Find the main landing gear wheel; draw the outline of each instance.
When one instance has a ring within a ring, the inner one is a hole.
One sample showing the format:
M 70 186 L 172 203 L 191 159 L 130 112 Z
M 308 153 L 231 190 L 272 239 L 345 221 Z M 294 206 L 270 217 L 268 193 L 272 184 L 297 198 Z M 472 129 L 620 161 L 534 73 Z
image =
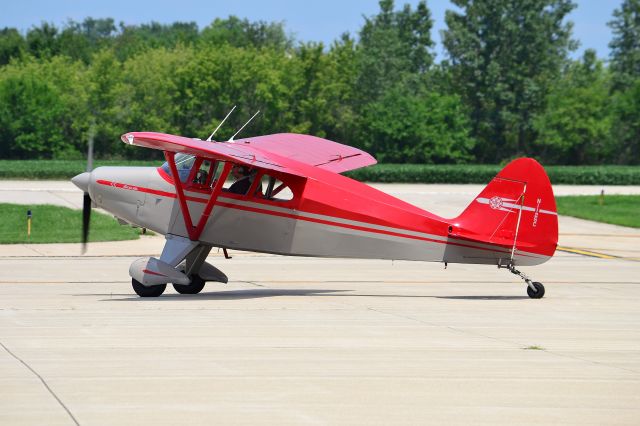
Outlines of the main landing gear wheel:
M 539 299 L 543 297 L 545 293 L 545 289 L 542 283 L 538 282 L 534 282 L 531 284 L 535 287 L 535 291 L 529 286 L 527 286 L 527 293 L 530 298 L 535 299 Z
M 132 284 L 133 288 L 137 295 L 141 297 L 157 297 L 163 294 L 166 288 L 166 284 L 157 285 L 151 286 L 145 286 L 138 281 L 132 278 Z
M 181 294 L 197 294 L 201 292 L 205 285 L 206 281 L 198 275 L 193 275 L 191 278 L 191 283 L 186 285 L 173 284 L 174 289 Z

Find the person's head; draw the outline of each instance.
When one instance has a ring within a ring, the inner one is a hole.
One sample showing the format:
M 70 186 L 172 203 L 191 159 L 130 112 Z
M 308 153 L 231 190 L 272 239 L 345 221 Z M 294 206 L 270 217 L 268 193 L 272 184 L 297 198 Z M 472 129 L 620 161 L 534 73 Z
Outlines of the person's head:
M 245 177 L 243 176 L 247 176 L 251 173 L 247 167 L 239 165 L 235 165 L 232 169 L 231 173 L 233 177 L 238 178 Z

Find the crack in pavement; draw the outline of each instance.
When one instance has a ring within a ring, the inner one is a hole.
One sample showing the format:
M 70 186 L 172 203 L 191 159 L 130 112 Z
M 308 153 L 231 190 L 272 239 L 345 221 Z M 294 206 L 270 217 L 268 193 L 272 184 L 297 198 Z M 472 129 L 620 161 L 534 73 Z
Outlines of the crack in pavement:
M 59 404 L 67 413 L 75 425 L 79 426 L 79 423 L 68 408 L 47 383 L 42 376 L 23 360 L 11 351 L 0 341 L 0 346 L 2 346 L 7 353 L 22 364 L 38 378 L 47 390 L 55 399 Z

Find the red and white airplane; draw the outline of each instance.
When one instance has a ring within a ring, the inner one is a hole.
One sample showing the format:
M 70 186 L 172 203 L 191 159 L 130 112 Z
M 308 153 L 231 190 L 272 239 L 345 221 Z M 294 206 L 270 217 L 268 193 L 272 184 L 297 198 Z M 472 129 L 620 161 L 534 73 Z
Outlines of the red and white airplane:
M 277 134 L 220 142 L 213 142 L 153 132 L 131 132 L 121 136 L 124 143 L 164 151 L 166 163 L 160 167 L 101 167 L 74 177 L 72 181 L 85 192 L 84 239 L 86 243 L 91 202 L 127 222 L 166 235 L 166 243 L 160 257 L 140 259 L 133 262 L 129 270 L 135 292 L 142 297 L 160 296 L 169 282 L 182 294 L 198 294 L 207 281 L 227 282 L 227 276 L 205 260 L 213 247 L 249 251 L 301 256 L 408 260 L 450 263 L 486 264 L 505 268 L 526 280 L 528 296 L 541 299 L 545 287 L 519 272 L 515 267 L 541 264 L 552 257 L 557 245 L 558 225 L 555 201 L 550 182 L 542 166 L 533 159 L 523 158 L 512 161 L 494 178 L 460 215 L 454 218 L 443 218 L 344 176 L 339 173 L 377 163 L 374 158 L 361 150 L 317 137 L 297 134 Z

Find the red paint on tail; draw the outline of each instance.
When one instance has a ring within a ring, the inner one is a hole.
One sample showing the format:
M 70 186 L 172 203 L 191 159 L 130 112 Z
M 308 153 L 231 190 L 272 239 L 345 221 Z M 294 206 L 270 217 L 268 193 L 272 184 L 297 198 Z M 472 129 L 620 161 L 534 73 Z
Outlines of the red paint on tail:
M 454 221 L 453 236 L 512 248 L 515 240 L 515 249 L 550 256 L 554 254 L 558 239 L 558 221 L 555 201 L 550 181 L 542 166 L 532 158 L 522 158 L 513 161 L 504 168 Z

